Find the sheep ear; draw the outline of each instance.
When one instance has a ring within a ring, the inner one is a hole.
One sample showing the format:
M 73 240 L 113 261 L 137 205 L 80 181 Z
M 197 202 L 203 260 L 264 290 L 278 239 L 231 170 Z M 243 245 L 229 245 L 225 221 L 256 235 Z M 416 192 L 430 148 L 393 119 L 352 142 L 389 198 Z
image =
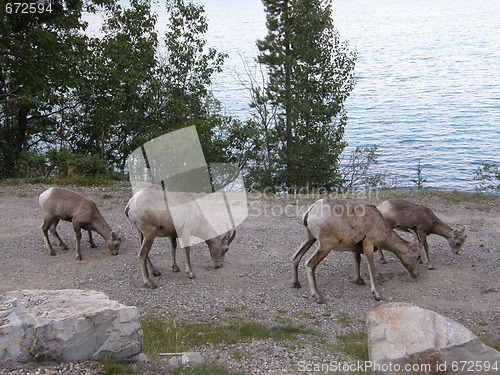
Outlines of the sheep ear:
M 119 236 L 119 232 L 115 232 L 113 229 L 111 232 L 111 238 L 112 240 L 116 240 Z

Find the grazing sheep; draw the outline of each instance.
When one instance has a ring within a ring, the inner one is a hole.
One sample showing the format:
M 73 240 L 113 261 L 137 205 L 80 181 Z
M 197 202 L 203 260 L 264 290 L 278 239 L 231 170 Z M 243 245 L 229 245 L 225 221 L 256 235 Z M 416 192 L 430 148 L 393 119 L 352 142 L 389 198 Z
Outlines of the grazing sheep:
M 180 271 L 175 259 L 177 240 L 178 237 L 184 247 L 186 258 L 186 268 L 189 278 L 195 277 L 191 267 L 189 242 L 191 235 L 204 239 L 208 246 L 215 268 L 223 267 L 225 253 L 229 250 L 229 245 L 235 237 L 236 231 L 227 232 L 224 236 L 218 235 L 204 216 L 192 195 L 185 193 L 168 193 L 169 199 L 180 199 L 181 202 L 178 207 L 182 207 L 180 214 L 173 219 L 170 207 L 166 204 L 167 192 L 153 189 L 142 189 L 131 198 L 126 206 L 125 213 L 128 218 L 138 229 L 141 243 L 139 254 L 139 261 L 144 284 L 148 288 L 157 288 L 156 284 L 151 281 L 148 270 L 156 276 L 160 275 L 159 271 L 155 269 L 150 260 L 148 255 L 155 237 L 170 237 L 172 248 L 172 269 L 176 272 Z
M 461 248 L 467 239 L 467 235 L 464 234 L 466 228 L 463 226 L 461 230 L 454 229 L 443 223 L 430 209 L 425 206 L 416 204 L 402 199 L 392 199 L 383 202 L 377 207 L 384 217 L 391 228 L 395 228 L 404 231 L 411 229 L 415 230 L 421 239 L 425 250 L 429 270 L 434 268 L 430 259 L 427 238 L 428 234 L 436 234 L 447 239 L 451 249 L 454 254 L 458 254 Z M 380 260 L 383 264 L 386 262 L 382 251 L 380 251 Z
M 64 249 L 68 249 L 67 245 L 63 242 L 56 230 L 57 225 L 60 220 L 72 222 L 76 237 L 76 260 L 82 260 L 80 244 L 81 238 L 81 229 L 88 231 L 89 241 L 91 248 L 97 247 L 92 237 L 92 231 L 96 232 L 104 238 L 109 249 L 113 255 L 117 255 L 122 240 L 120 229 L 113 231 L 102 216 L 94 200 L 67 189 L 55 187 L 51 187 L 39 195 L 39 203 L 44 213 L 44 219 L 41 229 L 44 237 L 45 243 L 50 255 L 56 255 L 48 236 L 49 230 L 58 241 L 58 245 Z
M 297 288 L 301 287 L 297 272 L 299 261 L 315 242 L 319 239 L 319 247 L 306 263 L 307 275 L 311 292 L 318 303 L 324 303 L 324 299 L 318 291 L 315 275 L 315 268 L 332 250 L 339 251 L 350 251 L 355 253 L 357 272 L 356 284 L 365 284 L 360 275 L 361 252 L 365 254 L 368 260 L 368 266 L 372 292 L 377 301 L 382 298 L 376 287 L 374 275 L 373 253 L 376 247 L 382 247 L 391 251 L 396 255 L 414 278 L 418 276 L 418 266 L 420 260 L 418 238 L 414 233 L 415 241 L 412 243 L 408 242 L 396 235 L 386 222 L 376 207 L 369 205 L 354 204 L 349 202 L 330 199 L 320 199 L 313 204 L 304 215 L 303 222 L 307 229 L 307 238 L 292 257 L 293 286 Z

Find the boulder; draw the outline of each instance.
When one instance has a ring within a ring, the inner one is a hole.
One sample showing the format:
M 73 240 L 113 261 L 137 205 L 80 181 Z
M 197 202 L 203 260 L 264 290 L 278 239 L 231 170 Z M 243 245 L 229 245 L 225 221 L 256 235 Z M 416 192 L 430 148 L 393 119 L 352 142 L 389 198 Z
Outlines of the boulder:
M 371 369 L 374 374 L 407 374 L 411 373 L 420 374 L 497 374 L 500 369 L 500 352 L 483 344 L 476 336 L 462 325 L 435 312 L 421 308 L 408 303 L 388 303 L 378 307 L 368 314 L 367 319 L 369 356 Z
M 109 299 L 104 293 L 93 291 L 69 290 L 24 290 L 5 293 L 0 298 L 0 365 L 13 365 L 35 361 L 54 360 L 64 362 L 78 362 L 88 360 L 100 360 L 107 358 L 120 361 L 129 359 L 141 352 L 143 336 L 137 308 L 124 305 Z

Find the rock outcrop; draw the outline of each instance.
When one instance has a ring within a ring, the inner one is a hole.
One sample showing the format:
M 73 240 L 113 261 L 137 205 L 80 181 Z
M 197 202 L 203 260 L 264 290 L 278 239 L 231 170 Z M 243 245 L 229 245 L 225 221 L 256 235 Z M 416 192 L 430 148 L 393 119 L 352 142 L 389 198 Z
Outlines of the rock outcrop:
M 141 352 L 143 336 L 137 308 L 124 305 L 110 299 L 103 293 L 92 291 L 67 289 L 69 290 L 27 290 L 4 293 L 0 298 L 0 364 L 7 365 L 36 361 L 55 360 L 63 362 L 78 362 L 88 360 L 101 360 L 108 357 L 114 360 L 127 360 Z
M 435 312 L 406 303 L 389 303 L 378 307 L 367 315 L 369 357 L 374 374 L 458 374 L 496 374 L 500 372 L 500 352 L 484 344 L 471 332 L 462 325 Z

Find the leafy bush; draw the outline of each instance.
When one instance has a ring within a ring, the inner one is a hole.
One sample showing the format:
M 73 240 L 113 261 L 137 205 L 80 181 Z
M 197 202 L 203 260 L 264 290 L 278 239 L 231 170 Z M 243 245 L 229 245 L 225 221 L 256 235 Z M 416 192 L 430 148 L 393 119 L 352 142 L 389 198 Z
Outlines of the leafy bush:
M 374 173 L 370 170 L 378 163 L 378 159 L 376 153 L 378 149 L 378 145 L 374 145 L 369 147 L 356 147 L 348 156 L 348 160 L 342 160 L 340 164 L 342 168 L 340 172 L 342 183 L 341 191 L 346 192 L 350 190 L 355 190 L 361 188 L 376 188 L 384 185 L 384 176 L 380 173 Z
M 488 192 L 492 192 L 496 193 L 500 192 L 500 170 L 497 164 L 490 163 L 484 163 L 479 167 L 478 167 L 475 173 L 474 180 L 478 181 L 476 188 L 477 191 Z
M 53 174 L 60 177 L 81 178 L 79 177 L 94 178 L 119 179 L 119 174 L 114 171 L 111 166 L 105 164 L 105 162 L 97 155 L 84 155 L 73 153 L 69 150 L 65 149 L 55 150 L 53 149 L 48 151 L 48 160 Z
M 22 151 L 18 160 L 17 161 L 17 168 L 16 176 L 21 177 L 38 178 L 47 176 L 48 170 L 45 157 L 33 152 L 26 151 Z

